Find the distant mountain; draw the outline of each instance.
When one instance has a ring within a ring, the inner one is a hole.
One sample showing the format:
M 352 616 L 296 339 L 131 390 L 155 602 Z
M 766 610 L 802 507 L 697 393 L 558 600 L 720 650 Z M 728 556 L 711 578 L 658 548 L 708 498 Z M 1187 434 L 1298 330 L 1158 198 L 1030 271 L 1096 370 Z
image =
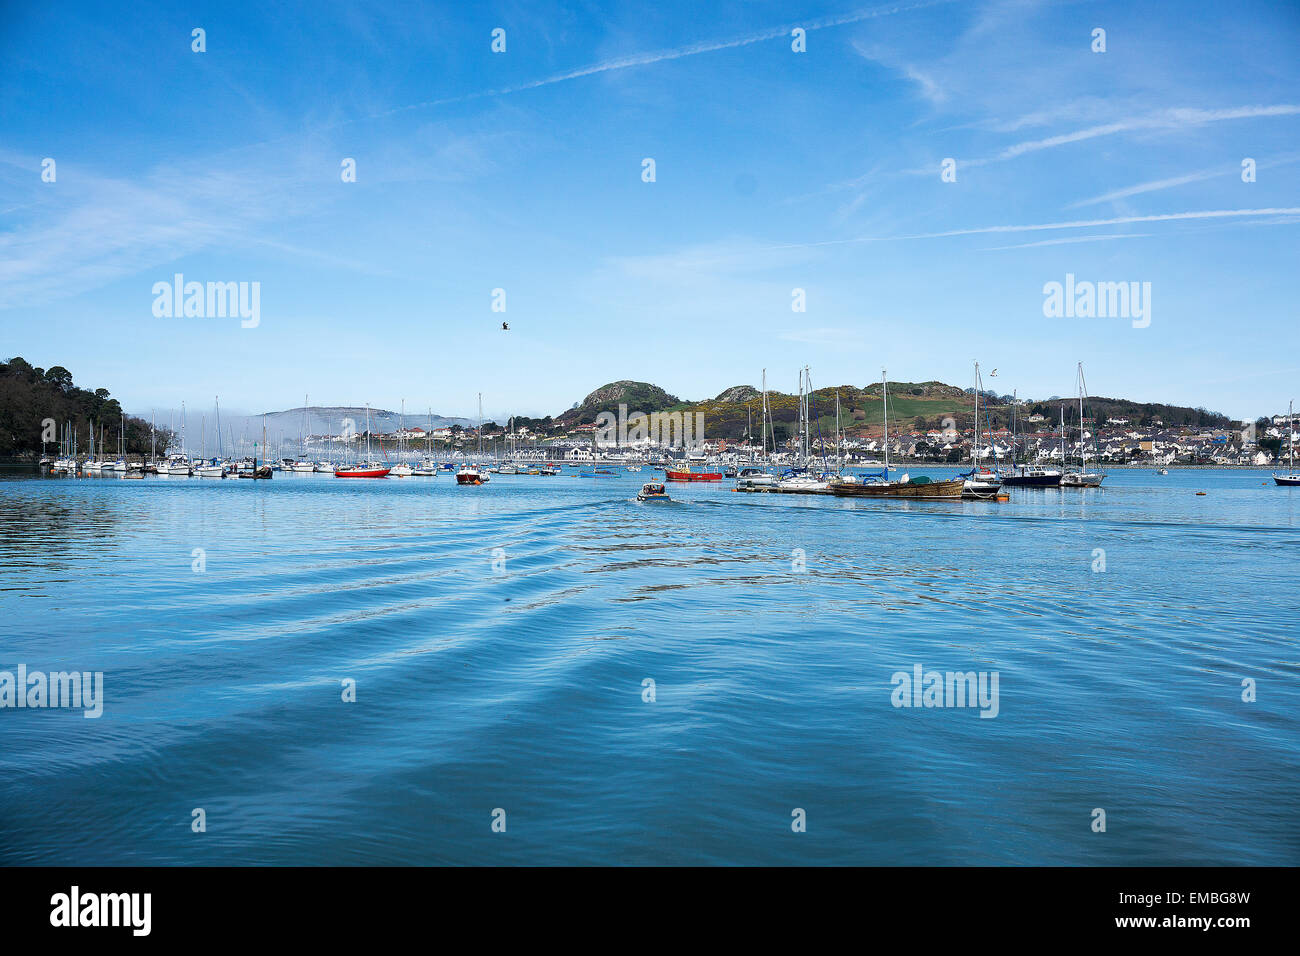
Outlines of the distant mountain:
M 350 419 L 355 432 L 365 432 L 368 410 L 363 406 L 311 406 L 266 413 L 267 430 L 295 436 L 303 429 L 304 417 L 306 422 L 306 433 L 310 435 L 341 434 L 345 419 Z M 404 418 L 405 427 L 442 428 L 458 425 L 469 427 L 478 424 L 468 419 L 420 413 L 408 409 Z M 387 434 L 398 430 L 402 416 L 396 411 L 371 408 L 368 413 L 372 433 Z M 263 416 L 247 416 L 248 427 L 260 430 Z

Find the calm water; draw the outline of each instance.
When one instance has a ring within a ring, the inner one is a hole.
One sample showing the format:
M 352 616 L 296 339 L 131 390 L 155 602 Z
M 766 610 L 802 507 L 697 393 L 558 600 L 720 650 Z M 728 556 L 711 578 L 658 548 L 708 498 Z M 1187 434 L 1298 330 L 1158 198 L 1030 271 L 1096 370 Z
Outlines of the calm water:
M 638 505 L 634 494 L 649 471 L 610 481 L 498 475 L 484 488 L 458 488 L 449 476 L 371 482 L 278 474 L 273 482 L 0 477 L 0 669 L 103 671 L 106 705 L 97 721 L 70 710 L 0 710 L 0 864 L 404 863 L 1300 864 L 1300 667 L 1300 489 L 1278 489 L 1260 472 L 1114 472 L 1102 491 L 1014 490 L 1011 502 L 910 503 L 731 493 L 726 486 L 670 486 L 674 504 Z M 999 672 L 999 711 L 894 708 L 892 674 L 924 669 Z M 806 810 L 807 832 L 791 832 L 792 809 Z M 206 811 L 207 832 L 191 832 L 192 809 Z M 1106 833 L 1091 831 L 1093 808 L 1106 810 Z M 1243 678 L 1257 681 L 1257 701 L 1242 702 Z M 506 811 L 506 833 L 492 832 L 493 809 Z M 343 680 L 356 680 L 356 702 L 342 702 Z M 806 571 L 791 569 L 795 549 L 805 552 Z

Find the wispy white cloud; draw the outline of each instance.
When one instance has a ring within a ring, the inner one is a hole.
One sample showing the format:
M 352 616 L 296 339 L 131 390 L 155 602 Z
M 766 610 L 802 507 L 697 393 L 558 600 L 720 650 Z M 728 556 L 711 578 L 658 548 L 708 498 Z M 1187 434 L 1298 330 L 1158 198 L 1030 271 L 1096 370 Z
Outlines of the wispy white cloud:
M 1232 120 L 1300 115 L 1300 105 L 1279 104 L 1268 106 L 1259 105 L 1219 109 L 1176 108 L 1140 117 L 1133 117 L 1052 136 L 1013 144 L 992 157 L 959 161 L 964 166 L 980 165 L 1012 159 L 1031 153 L 1119 133 L 1143 130 L 1175 130 Z
M 1174 177 L 1150 181 L 1123 188 L 1069 204 L 1066 208 L 1076 208 L 1120 199 L 1206 180 L 1219 176 L 1237 176 L 1242 172 L 1239 164 L 1232 164 L 1210 168 Z M 1289 155 L 1259 162 L 1256 169 L 1267 169 L 1289 164 L 1300 160 L 1300 155 Z
M 646 52 L 612 59 L 519 84 L 401 106 L 362 118 L 341 121 L 333 126 L 366 120 L 378 119 L 404 112 L 454 104 L 487 97 L 498 97 L 537 89 L 597 75 L 640 67 L 782 39 L 788 40 L 796 26 L 809 33 L 953 3 L 962 0 L 915 0 L 909 2 L 859 10 L 840 15 L 795 22 L 783 26 L 732 38 L 700 42 L 680 47 Z
M 1035 224 L 990 226 L 937 232 L 890 236 L 869 236 L 779 245 L 774 249 L 792 249 L 847 244 L 956 237 L 970 235 L 1025 232 L 1096 227 L 1140 223 L 1278 216 L 1287 217 L 1300 215 L 1300 207 L 1272 207 L 1255 209 L 1191 211 L 1186 212 Z
M 1046 240 L 996 247 L 989 247 L 982 251 L 996 251 L 1078 243 L 1149 237 L 1154 234 L 1148 233 L 1124 233 L 1062 238 Z

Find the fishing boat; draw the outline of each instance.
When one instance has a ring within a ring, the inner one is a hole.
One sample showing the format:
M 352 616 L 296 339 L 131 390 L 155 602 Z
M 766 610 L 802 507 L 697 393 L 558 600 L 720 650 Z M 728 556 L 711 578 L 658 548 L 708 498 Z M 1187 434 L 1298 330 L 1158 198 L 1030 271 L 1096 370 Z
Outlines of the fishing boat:
M 637 500 L 645 502 L 650 501 L 671 501 L 670 496 L 666 492 L 664 483 L 649 482 L 644 484 L 637 496 Z
M 1053 469 L 1038 465 L 1021 464 L 1012 466 L 1012 471 L 1000 473 L 1001 482 L 1006 486 L 1023 487 L 1060 487 L 1062 472 L 1058 469 Z
M 480 468 L 466 464 L 460 470 L 456 472 L 456 480 L 458 485 L 483 485 L 488 479 L 487 474 Z
M 1059 487 L 1062 470 L 1048 468 L 1041 465 L 1016 462 L 1017 438 L 1017 412 L 1019 405 L 1017 395 L 1013 392 L 1012 414 L 1011 459 L 1010 468 L 999 470 L 998 477 L 1006 487 Z
M 678 481 L 721 481 L 724 477 L 721 472 L 711 471 L 693 471 L 691 465 L 688 463 L 680 466 L 669 467 L 665 468 L 665 480 Z
M 556 476 L 561 474 L 561 468 L 555 464 L 547 463 L 540 470 L 540 474 L 543 476 Z
M 973 469 L 964 476 L 963 497 L 982 499 L 996 498 L 1002 489 L 1002 482 L 998 475 L 987 467 L 980 465 L 979 401 L 982 384 L 978 362 L 975 362 L 975 386 L 974 438 L 972 457 Z
M 1300 474 L 1296 471 L 1294 463 L 1294 434 L 1293 401 L 1289 403 L 1288 420 L 1289 473 L 1285 475 L 1272 474 L 1277 486 L 1300 486 Z
M 1086 442 L 1084 434 L 1084 402 L 1086 395 L 1086 390 L 1081 363 L 1078 363 L 1077 382 L 1079 398 L 1079 413 L 1080 417 L 1079 436 L 1081 462 L 1079 471 L 1066 472 L 1061 478 L 1061 487 L 1090 488 L 1100 487 L 1105 477 L 1105 473 L 1089 472 L 1086 465 Z M 1064 421 L 1062 408 L 1062 430 L 1064 433 Z

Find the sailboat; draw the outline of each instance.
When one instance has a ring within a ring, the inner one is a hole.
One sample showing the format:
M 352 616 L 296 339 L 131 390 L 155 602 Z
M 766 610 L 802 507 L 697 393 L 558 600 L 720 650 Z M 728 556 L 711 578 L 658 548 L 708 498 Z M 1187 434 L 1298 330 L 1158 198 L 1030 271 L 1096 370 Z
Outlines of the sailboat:
M 364 462 L 360 462 L 336 468 L 333 475 L 337 478 L 386 478 L 391 469 L 384 463 L 368 460 Z M 371 455 L 370 442 L 370 426 L 369 407 L 367 403 L 366 408 L 366 456 L 369 460 Z
M 1086 395 L 1086 388 L 1081 363 L 1078 363 L 1077 382 L 1079 398 L 1080 430 L 1080 445 L 1081 463 L 1080 470 L 1076 472 L 1066 472 L 1061 479 L 1061 487 L 1095 488 L 1100 486 L 1105 477 L 1105 473 L 1093 472 L 1088 472 L 1086 464 L 1086 447 L 1087 443 L 1084 436 L 1084 403 Z
M 123 473 L 127 472 L 127 463 L 125 455 L 124 440 L 125 423 L 123 415 L 120 425 L 119 434 L 119 458 L 108 467 L 113 471 Z
M 1002 487 L 1002 482 L 998 475 L 986 467 L 980 465 L 979 406 L 979 401 L 982 384 L 978 362 L 975 362 L 975 402 L 974 423 L 973 470 L 964 476 L 963 496 L 984 499 L 996 497 Z
M 1300 473 L 1296 472 L 1294 461 L 1294 434 L 1293 401 L 1289 403 L 1288 420 L 1289 474 L 1284 475 L 1273 474 L 1276 485 L 1281 486 L 1300 486 Z
M 412 470 L 411 474 L 415 476 L 437 476 L 438 466 L 432 455 L 433 443 L 433 433 L 431 406 L 428 410 L 427 431 L 425 436 L 426 448 L 425 455 Z
M 735 486 L 737 490 L 766 490 L 776 487 L 777 477 L 762 467 L 751 466 L 742 468 L 738 472 Z M 766 464 L 769 460 L 767 446 L 769 412 L 768 397 L 766 386 L 766 369 L 763 369 L 761 382 L 762 402 L 762 418 L 760 430 L 762 457 Z
M 201 418 L 201 454 L 200 463 L 194 467 L 194 474 L 201 478 L 225 478 L 225 467 L 220 458 L 219 400 L 215 399 L 217 411 L 217 426 L 216 430 L 218 447 L 217 457 L 209 460 L 206 455 L 206 431 L 204 421 Z
M 884 471 L 871 475 L 867 475 L 856 481 L 831 480 L 829 490 L 837 496 L 854 497 L 877 497 L 923 499 L 960 499 L 964 483 L 964 478 L 933 480 L 925 476 L 912 477 L 905 472 L 896 480 L 888 479 L 888 454 L 889 448 L 887 382 L 886 370 L 882 369 L 882 397 L 884 428 Z
M 185 437 L 186 433 L 186 424 L 185 405 L 182 401 L 181 453 L 169 456 L 165 471 L 168 476 L 190 477 L 192 473 L 191 463 L 187 453 L 187 449 Z
M 481 393 L 478 393 L 479 420 L 478 429 L 478 457 L 480 463 L 472 465 L 467 464 L 461 467 L 456 473 L 457 484 L 478 485 L 484 484 L 490 481 L 490 475 L 488 469 L 481 464 L 483 453 L 482 435 L 483 431 L 483 417 Z
M 313 473 L 316 469 L 314 463 L 306 459 L 306 448 L 307 414 L 308 396 L 305 394 L 302 421 L 300 428 L 300 450 L 297 459 L 288 464 L 288 469 L 295 473 Z
M 390 470 L 390 474 L 395 477 L 409 477 L 413 475 L 413 469 L 404 459 L 404 441 L 405 437 L 404 416 L 404 400 L 403 398 L 399 415 L 398 450 L 397 454 L 398 462 Z

